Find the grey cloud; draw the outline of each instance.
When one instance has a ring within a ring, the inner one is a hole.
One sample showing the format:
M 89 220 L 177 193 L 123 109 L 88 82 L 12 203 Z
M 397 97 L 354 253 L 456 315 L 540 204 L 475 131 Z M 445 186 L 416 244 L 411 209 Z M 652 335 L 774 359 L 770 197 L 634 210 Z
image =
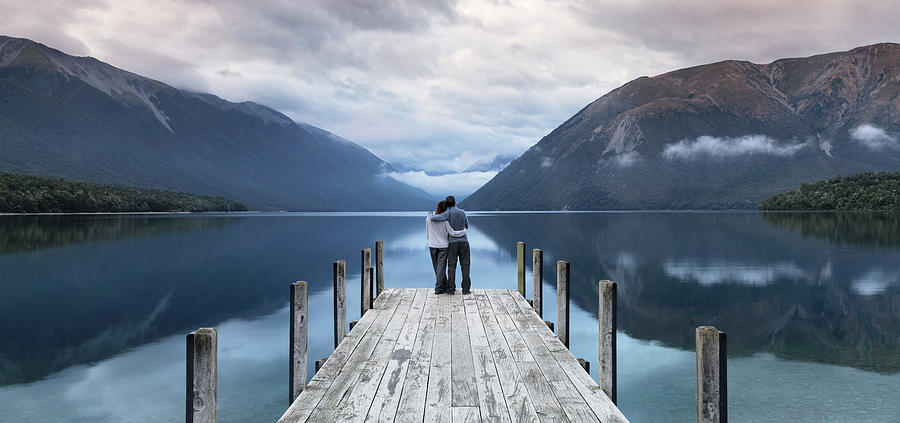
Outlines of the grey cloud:
M 421 29 L 428 26 L 434 21 L 440 21 L 451 22 L 457 18 L 456 9 L 456 1 L 450 0 L 406 0 L 392 1 L 370 0 L 345 0 L 341 1 L 321 0 L 313 7 L 324 10 L 344 23 L 350 24 L 362 29 L 375 30 L 409 31 Z
M 843 50 L 863 45 L 900 39 L 900 28 L 896 24 L 900 14 L 896 2 L 888 0 L 876 0 L 858 3 L 843 1 L 824 1 L 803 0 L 787 2 L 776 0 L 759 0 L 751 2 L 696 0 L 669 1 L 663 0 L 647 0 L 636 2 L 577 0 L 572 5 L 573 11 L 585 21 L 613 31 L 633 43 L 673 57 L 684 66 L 728 59 L 746 60 L 765 63 L 778 58 L 807 56 L 812 54 Z
M 781 143 L 764 135 L 748 135 L 737 138 L 704 136 L 699 137 L 694 140 L 682 140 L 676 143 L 666 145 L 663 149 L 662 156 L 668 160 L 680 159 L 685 160 L 691 160 L 703 157 L 709 157 L 717 159 L 731 158 L 739 156 L 758 154 L 786 157 L 793 155 L 810 144 L 808 142 L 798 143 Z
M 208 91 L 232 101 L 255 101 L 272 107 L 299 121 L 318 126 L 359 143 L 384 159 L 427 170 L 462 170 L 476 159 L 520 154 L 592 100 L 636 77 L 724 58 L 762 60 L 835 51 L 874 41 L 900 38 L 897 13 L 888 2 L 874 1 L 861 8 L 840 3 L 778 2 L 767 0 L 748 5 L 687 0 L 676 3 L 648 0 L 634 2 L 569 0 L 565 2 L 534 0 L 527 3 L 485 0 L 458 5 L 455 0 L 336 0 L 247 2 L 240 0 L 205 1 L 177 0 L 151 4 L 138 0 L 92 0 L 58 1 L 37 7 L 25 2 L 0 0 L 1 9 L 14 11 L 0 17 L 0 26 L 14 36 L 28 36 L 75 54 L 89 54 L 120 67 L 182 87 Z

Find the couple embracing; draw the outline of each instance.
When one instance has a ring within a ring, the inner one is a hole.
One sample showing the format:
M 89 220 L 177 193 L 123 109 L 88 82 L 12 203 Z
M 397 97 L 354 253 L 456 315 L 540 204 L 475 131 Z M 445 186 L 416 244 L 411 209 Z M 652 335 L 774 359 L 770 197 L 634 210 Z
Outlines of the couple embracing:
M 470 273 L 470 249 L 466 235 L 468 224 L 465 211 L 456 207 L 455 196 L 449 196 L 443 201 L 439 202 L 435 211 L 426 217 L 426 232 L 429 245 L 430 254 L 436 278 L 435 289 L 435 294 L 455 294 L 456 286 L 455 281 L 456 275 L 457 259 L 462 271 L 462 294 L 466 295 L 470 293 L 471 286 Z M 449 263 L 449 278 L 447 272 Z

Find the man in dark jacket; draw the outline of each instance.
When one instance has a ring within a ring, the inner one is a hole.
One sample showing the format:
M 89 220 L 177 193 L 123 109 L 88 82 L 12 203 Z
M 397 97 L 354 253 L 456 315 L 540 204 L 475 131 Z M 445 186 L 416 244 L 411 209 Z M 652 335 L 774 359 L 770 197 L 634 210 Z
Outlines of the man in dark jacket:
M 470 250 L 468 240 L 466 236 L 456 237 L 451 236 L 449 240 L 448 257 L 449 272 L 448 277 L 448 283 L 449 293 L 454 293 L 456 285 L 455 283 L 457 262 L 458 261 L 462 271 L 462 292 L 465 296 L 470 293 L 471 286 L 470 273 Z M 449 207 L 447 211 L 443 213 L 429 217 L 429 219 L 436 221 L 448 220 L 453 230 L 461 230 L 468 227 L 467 217 L 465 211 L 456 207 L 455 197 L 451 195 L 445 198 L 445 204 Z

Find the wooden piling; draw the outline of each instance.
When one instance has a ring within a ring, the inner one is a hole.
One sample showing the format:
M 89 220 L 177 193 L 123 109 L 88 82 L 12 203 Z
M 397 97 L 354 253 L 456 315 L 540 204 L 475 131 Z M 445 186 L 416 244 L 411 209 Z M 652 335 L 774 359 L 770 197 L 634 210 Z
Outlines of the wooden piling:
M 371 282 L 369 269 L 371 266 L 371 249 L 366 248 L 361 251 L 361 299 L 360 303 L 361 307 L 361 316 L 365 314 L 371 307 L 371 298 L 372 294 L 371 289 L 372 284 Z
M 590 374 L 590 362 L 581 358 L 577 358 L 577 360 L 580 366 L 589 374 Z
M 201 328 L 187 335 L 186 346 L 186 423 L 215 423 L 216 419 L 217 399 L 217 332 L 215 328 Z
M 557 321 L 556 323 L 557 335 L 565 347 L 569 349 L 569 301 L 570 297 L 569 286 L 570 274 L 569 263 L 560 259 L 557 263 Z
M 525 242 L 517 242 L 517 285 L 519 293 L 524 297 L 527 298 L 525 290 Z
M 321 358 L 323 359 L 316 360 L 315 363 L 315 371 L 317 374 L 319 370 L 324 366 L 326 361 L 327 361 L 327 358 Z
M 376 284 L 376 297 L 381 295 L 385 288 L 384 283 L 384 271 L 383 262 L 384 256 L 383 241 L 380 240 L 376 242 L 375 251 Z
M 369 282 L 369 295 L 368 299 L 369 303 L 369 310 L 374 306 L 374 299 L 373 295 L 374 291 L 375 270 L 372 266 L 368 270 L 369 274 L 368 278 Z
M 538 249 L 533 249 L 533 293 L 532 306 L 539 317 L 542 317 L 542 283 L 543 279 L 542 274 L 542 250 Z
M 602 389 L 615 405 L 617 398 L 617 380 L 616 331 L 617 283 L 602 279 L 599 283 L 599 306 L 598 311 L 599 333 L 599 367 L 598 372 L 599 384 Z
M 303 280 L 290 285 L 290 343 L 289 360 L 290 364 L 289 375 L 290 384 L 289 389 L 289 404 L 293 402 L 305 388 L 307 376 L 308 317 L 308 284 Z
M 343 260 L 339 260 L 333 263 L 333 279 L 334 305 L 333 309 L 334 315 L 334 346 L 336 349 L 346 335 L 346 262 Z
M 701 326 L 696 329 L 696 371 L 697 423 L 727 423 L 727 385 L 726 334 L 711 326 Z

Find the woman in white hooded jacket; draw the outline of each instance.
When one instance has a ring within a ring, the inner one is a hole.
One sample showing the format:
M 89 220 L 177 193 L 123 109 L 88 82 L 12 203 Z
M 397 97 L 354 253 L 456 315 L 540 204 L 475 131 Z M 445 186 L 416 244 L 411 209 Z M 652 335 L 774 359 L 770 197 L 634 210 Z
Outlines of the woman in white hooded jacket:
M 449 243 L 449 236 L 460 237 L 465 235 L 467 230 L 465 228 L 459 231 L 453 230 L 448 221 L 435 221 L 429 220 L 426 215 L 426 234 L 429 246 L 430 254 L 436 278 L 435 287 L 435 294 L 440 294 L 447 293 L 453 295 L 454 293 L 449 290 L 447 274 L 447 254 Z M 443 213 L 447 208 L 445 202 L 442 201 L 437 204 L 436 214 Z

